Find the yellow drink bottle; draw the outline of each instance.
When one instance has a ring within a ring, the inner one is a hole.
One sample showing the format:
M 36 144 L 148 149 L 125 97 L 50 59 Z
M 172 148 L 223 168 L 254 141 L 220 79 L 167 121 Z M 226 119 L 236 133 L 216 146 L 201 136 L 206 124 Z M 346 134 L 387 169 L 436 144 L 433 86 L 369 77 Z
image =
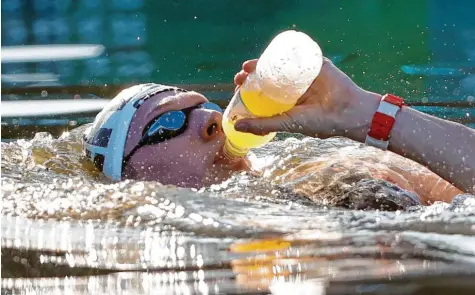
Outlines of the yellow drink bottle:
M 248 133 L 239 132 L 234 129 L 235 123 L 239 120 L 245 118 L 270 117 L 290 110 L 307 90 L 321 70 L 323 59 L 321 50 L 317 43 L 304 33 L 291 30 L 278 34 L 270 43 L 259 58 L 255 72 L 249 75 L 247 79 L 234 95 L 224 113 L 222 125 L 227 138 L 224 148 L 224 154 L 229 158 L 244 157 L 250 149 L 259 147 L 269 142 L 275 137 L 275 133 L 259 136 Z

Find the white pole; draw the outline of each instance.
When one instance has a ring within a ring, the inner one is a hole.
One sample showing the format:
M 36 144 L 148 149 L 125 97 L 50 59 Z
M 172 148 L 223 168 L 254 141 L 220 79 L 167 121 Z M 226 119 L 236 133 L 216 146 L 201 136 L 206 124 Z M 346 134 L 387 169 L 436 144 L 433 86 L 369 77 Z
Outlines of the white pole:
M 54 61 L 68 60 L 92 58 L 98 56 L 104 52 L 105 47 L 102 45 L 73 44 L 70 45 L 39 45 L 17 46 L 11 46 L 1 47 L 1 62 L 4 63 L 31 62 Z
M 31 100 L 9 101 L 1 101 L 1 116 L 5 118 L 10 117 L 36 117 L 41 116 L 64 115 L 69 115 L 77 113 L 93 112 L 98 113 L 105 107 L 110 100 L 106 99 L 53 99 L 51 100 Z

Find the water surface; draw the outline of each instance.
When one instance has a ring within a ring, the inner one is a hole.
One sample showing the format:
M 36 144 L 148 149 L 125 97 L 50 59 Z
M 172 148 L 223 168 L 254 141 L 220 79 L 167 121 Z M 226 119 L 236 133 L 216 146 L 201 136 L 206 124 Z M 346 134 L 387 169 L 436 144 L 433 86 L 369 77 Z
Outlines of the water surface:
M 110 183 L 94 170 L 91 164 L 83 159 L 79 132 L 74 131 L 56 140 L 46 134 L 38 134 L 33 140 L 2 143 L 2 294 L 50 294 L 54 292 L 78 294 L 160 294 L 270 293 L 283 294 L 309 292 L 316 294 L 389 294 L 441 294 L 452 291 L 467 294 L 473 294 L 475 269 L 475 202 L 470 198 L 459 198 L 450 204 L 438 203 L 425 207 L 400 204 L 405 210 L 397 210 L 391 205 L 387 210 L 353 210 L 334 207 L 345 193 L 357 188 L 347 180 L 359 173 L 364 177 L 364 171 L 343 171 L 331 160 L 334 153 L 346 153 L 353 157 L 362 157 L 371 153 L 369 149 L 350 141 L 338 138 L 329 140 L 290 138 L 272 143 L 254 152 L 251 162 L 264 173 L 259 177 L 246 173 L 237 174 L 221 184 L 197 190 L 162 185 L 158 183 L 129 181 Z M 319 160 L 327 163 L 325 169 L 308 175 L 295 177 L 306 162 Z M 308 181 L 318 188 L 309 197 Z

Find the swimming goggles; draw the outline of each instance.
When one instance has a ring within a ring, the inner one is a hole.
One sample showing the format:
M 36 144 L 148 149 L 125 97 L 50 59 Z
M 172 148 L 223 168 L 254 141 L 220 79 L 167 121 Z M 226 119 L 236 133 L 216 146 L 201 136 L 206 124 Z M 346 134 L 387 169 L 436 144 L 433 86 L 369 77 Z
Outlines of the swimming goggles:
M 188 125 L 188 121 L 191 111 L 202 108 L 203 109 L 213 110 L 222 113 L 223 111 L 219 105 L 209 102 L 200 104 L 180 110 L 169 111 L 160 115 L 153 120 L 145 127 L 141 138 L 137 145 L 133 148 L 129 154 L 124 157 L 123 161 L 123 165 L 125 165 L 137 150 L 141 147 L 147 145 L 154 145 L 174 138 L 185 132 Z
M 121 180 L 124 157 L 125 146 L 130 125 L 135 113 L 142 104 L 147 100 L 157 94 L 165 92 L 188 92 L 185 90 L 175 87 L 151 83 L 147 83 L 133 86 L 123 91 L 112 100 L 108 107 L 104 108 L 97 116 L 95 121 L 84 141 L 86 155 L 98 170 L 100 170 L 104 175 L 113 180 Z M 141 146 L 160 142 L 172 138 L 185 130 L 187 121 L 187 116 L 192 109 L 200 107 L 211 108 L 211 104 L 207 103 L 179 111 L 170 111 L 156 118 L 145 130 L 140 141 L 139 146 L 133 149 L 137 149 Z M 217 105 L 213 107 L 217 110 Z M 126 156 L 130 159 L 130 154 Z

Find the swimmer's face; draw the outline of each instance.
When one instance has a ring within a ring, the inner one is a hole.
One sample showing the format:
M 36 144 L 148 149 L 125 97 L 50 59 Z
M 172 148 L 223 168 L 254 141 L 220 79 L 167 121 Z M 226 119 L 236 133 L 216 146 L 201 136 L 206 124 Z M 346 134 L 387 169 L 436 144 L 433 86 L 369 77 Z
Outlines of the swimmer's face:
M 226 138 L 221 126 L 222 114 L 217 111 L 202 108 L 192 109 L 188 116 L 188 126 L 184 132 L 175 137 L 159 143 L 140 147 L 131 157 L 123 169 L 124 178 L 153 181 L 181 186 L 198 188 L 202 186 L 221 182 L 234 171 L 246 169 L 247 165 L 246 161 L 242 159 L 232 163 L 227 162 L 222 159 L 222 148 Z M 156 95 L 145 101 L 136 112 L 130 126 L 125 148 L 125 155 L 128 155 L 137 144 L 141 138 L 145 127 L 157 117 L 172 110 L 180 110 L 201 104 L 208 101 L 203 95 L 195 92 L 187 92 L 183 93 L 172 91 L 168 91 Z

